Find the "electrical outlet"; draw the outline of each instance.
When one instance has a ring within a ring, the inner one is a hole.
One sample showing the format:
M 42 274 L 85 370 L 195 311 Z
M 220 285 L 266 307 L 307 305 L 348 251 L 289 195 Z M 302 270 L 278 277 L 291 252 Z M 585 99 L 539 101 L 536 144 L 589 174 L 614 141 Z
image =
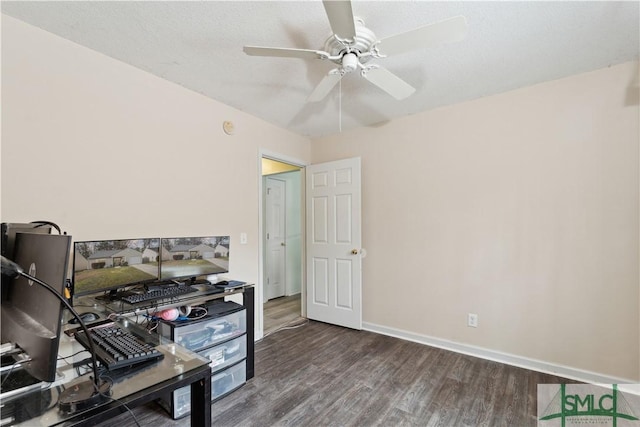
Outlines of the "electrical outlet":
M 247 233 L 244 233 L 244 232 L 240 234 L 240 243 L 243 244 L 247 244 Z
M 468 326 L 471 327 L 478 327 L 478 315 L 473 313 L 468 313 Z

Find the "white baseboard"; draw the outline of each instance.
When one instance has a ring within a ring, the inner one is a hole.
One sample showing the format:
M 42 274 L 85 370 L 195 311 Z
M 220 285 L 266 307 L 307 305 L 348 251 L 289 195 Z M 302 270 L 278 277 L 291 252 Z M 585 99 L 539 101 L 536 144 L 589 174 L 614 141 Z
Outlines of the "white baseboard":
M 367 322 L 363 322 L 363 329 L 369 331 L 447 350 L 467 355 L 527 369 L 588 383 L 599 384 L 618 384 L 621 391 L 629 392 L 635 394 L 640 394 L 640 388 L 636 381 L 614 377 L 571 367 L 537 360 L 466 344 L 428 336 Z

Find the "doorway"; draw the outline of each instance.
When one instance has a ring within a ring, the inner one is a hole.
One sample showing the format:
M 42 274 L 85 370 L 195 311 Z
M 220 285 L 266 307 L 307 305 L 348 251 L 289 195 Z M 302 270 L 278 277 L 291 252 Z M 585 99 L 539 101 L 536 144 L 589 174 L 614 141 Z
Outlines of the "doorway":
M 301 317 L 302 309 L 304 248 L 303 191 L 302 183 L 304 170 L 302 166 L 269 157 L 261 157 L 262 184 L 262 263 L 263 267 L 262 276 L 263 332 L 265 336 L 290 324 Z

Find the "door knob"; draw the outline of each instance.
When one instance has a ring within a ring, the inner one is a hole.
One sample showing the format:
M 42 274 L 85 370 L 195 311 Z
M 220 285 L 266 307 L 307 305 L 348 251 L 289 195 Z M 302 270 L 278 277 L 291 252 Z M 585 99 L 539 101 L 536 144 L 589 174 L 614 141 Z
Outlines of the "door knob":
M 358 250 L 357 249 L 353 249 L 351 252 L 352 255 L 356 255 L 358 254 Z
M 281 242 L 281 246 L 286 246 L 284 242 Z

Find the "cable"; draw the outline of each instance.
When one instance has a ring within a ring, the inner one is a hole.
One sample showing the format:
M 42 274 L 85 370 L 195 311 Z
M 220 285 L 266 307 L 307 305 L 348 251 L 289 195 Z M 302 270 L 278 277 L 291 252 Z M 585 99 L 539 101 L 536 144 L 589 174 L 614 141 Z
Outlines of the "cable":
M 77 378 L 78 377 L 80 377 L 88 373 L 89 373 L 93 372 L 90 366 L 90 360 L 86 359 L 88 360 L 83 361 L 86 362 L 86 363 L 75 366 L 75 370 Z M 84 372 L 81 372 L 81 368 L 85 368 Z
M 36 228 L 48 225 L 56 229 L 58 233 L 58 234 L 62 234 L 60 227 L 56 224 L 49 221 L 40 220 L 36 221 L 32 221 L 31 223 L 34 224 L 36 224 Z
M 58 357 L 57 361 L 65 360 L 69 358 L 73 357 L 79 354 L 84 352 L 88 352 L 87 348 L 82 350 L 78 351 L 75 353 L 71 355 L 67 356 L 62 356 Z
M 10 376 L 15 367 L 19 365 L 23 362 L 27 362 L 31 360 L 32 359 L 28 359 L 23 361 L 18 361 L 14 362 L 5 377 L 0 384 L 0 388 L 3 386 L 6 381 Z
M 136 425 L 136 426 L 141 427 L 135 415 L 129 407 L 123 402 L 111 396 L 102 394 L 105 397 L 121 405 L 128 411 Z M 101 379 L 105 379 L 109 381 L 113 384 L 113 380 L 109 377 L 105 375 L 100 377 Z
M 263 339 L 277 332 L 284 330 L 296 329 L 306 325 L 310 322 L 307 318 L 299 318 L 290 322 L 279 328 L 264 335 L 262 339 Z M 299 324 L 293 324 L 294 322 L 298 322 L 301 320 L 299 319 L 303 319 L 303 322 Z
M 155 322 L 155 323 L 152 327 L 147 330 L 149 332 L 147 333 L 152 333 L 156 328 L 157 330 L 158 325 L 158 322 Z

